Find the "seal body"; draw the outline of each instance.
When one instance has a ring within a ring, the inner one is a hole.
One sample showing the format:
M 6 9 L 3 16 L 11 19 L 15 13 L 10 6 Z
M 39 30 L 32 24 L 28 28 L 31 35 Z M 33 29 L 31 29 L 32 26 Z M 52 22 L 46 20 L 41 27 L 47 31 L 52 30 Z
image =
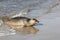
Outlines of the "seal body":
M 38 24 L 38 20 L 34 19 L 32 19 L 25 17 L 17 17 L 13 18 L 3 18 L 2 20 L 4 23 L 5 24 L 13 28 L 19 28 L 26 27 L 30 27 L 36 24 L 37 22 Z

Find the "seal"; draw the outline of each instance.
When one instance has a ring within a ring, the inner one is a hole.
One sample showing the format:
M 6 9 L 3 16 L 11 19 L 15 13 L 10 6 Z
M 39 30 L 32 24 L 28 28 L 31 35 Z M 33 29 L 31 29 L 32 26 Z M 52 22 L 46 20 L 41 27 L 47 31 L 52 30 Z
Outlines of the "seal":
M 34 18 L 31 18 L 33 19 L 26 17 L 17 17 L 11 18 L 7 17 L 3 17 L 2 19 L 3 23 L 7 25 L 12 28 L 20 28 L 27 27 L 31 27 L 38 23 L 40 22 L 36 19 Z

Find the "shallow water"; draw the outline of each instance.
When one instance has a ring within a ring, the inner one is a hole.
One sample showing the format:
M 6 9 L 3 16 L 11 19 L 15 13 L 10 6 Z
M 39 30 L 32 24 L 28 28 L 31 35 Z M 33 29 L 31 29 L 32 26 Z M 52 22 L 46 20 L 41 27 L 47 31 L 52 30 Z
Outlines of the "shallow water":
M 37 16 L 37 18 L 40 22 L 42 25 L 39 24 L 35 26 L 35 27 L 39 29 L 39 33 L 38 31 L 37 34 L 26 34 L 18 33 L 18 32 L 14 35 L 8 35 L 2 36 L 1 35 L 0 40 L 60 40 L 60 0 L 4 0 L 0 2 L 0 16 L 6 16 L 4 15 L 10 16 L 21 13 L 24 13 L 22 14 L 27 13 L 25 16 L 32 18 L 36 18 Z M 55 6 L 54 5 L 57 3 L 59 3 L 59 5 Z M 53 5 L 55 7 L 52 7 Z M 29 10 L 29 11 L 28 12 L 28 10 Z M 22 11 L 23 12 L 21 12 L 21 11 Z M 4 26 L 4 25 L 3 24 L 3 26 Z M 5 28 L 4 27 L 4 29 L 5 29 Z M 11 33 L 12 33 L 12 32 L 11 31 Z

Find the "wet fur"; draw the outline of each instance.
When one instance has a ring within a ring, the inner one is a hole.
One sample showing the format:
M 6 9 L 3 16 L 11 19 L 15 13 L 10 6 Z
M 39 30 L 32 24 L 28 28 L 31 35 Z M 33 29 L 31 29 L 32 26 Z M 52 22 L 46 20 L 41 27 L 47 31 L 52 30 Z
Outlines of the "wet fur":
M 35 24 L 30 25 L 28 22 L 32 19 L 25 17 L 16 17 L 14 18 L 9 18 L 11 19 L 8 18 L 2 19 L 4 23 L 10 26 L 24 26 L 22 27 L 30 26 L 34 26 Z M 34 18 L 34 20 L 35 20 L 35 19 Z

